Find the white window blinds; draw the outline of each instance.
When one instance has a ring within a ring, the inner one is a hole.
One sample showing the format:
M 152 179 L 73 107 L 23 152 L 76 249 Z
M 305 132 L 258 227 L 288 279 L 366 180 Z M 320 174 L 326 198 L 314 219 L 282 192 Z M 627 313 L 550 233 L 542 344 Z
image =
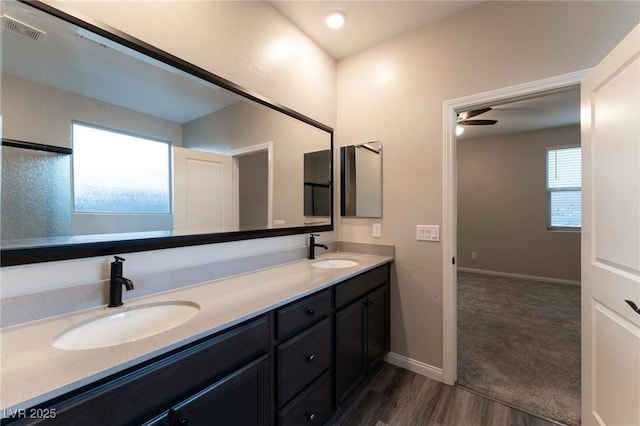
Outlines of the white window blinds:
M 550 229 L 569 228 L 576 229 L 581 227 L 581 147 L 572 147 L 570 148 L 559 148 L 547 149 L 547 179 L 548 215 L 548 225 Z

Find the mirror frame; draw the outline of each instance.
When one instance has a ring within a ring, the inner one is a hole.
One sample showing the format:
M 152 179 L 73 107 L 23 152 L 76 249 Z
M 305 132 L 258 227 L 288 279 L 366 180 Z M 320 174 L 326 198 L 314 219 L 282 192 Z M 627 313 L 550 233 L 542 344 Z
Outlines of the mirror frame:
M 332 184 L 330 222 L 324 225 L 302 226 L 286 228 L 277 228 L 202 234 L 117 240 L 98 242 L 41 245 L 29 247 L 8 249 L 0 248 L 0 266 L 10 266 L 117 254 L 201 245 L 270 237 L 275 237 L 318 232 L 333 231 L 334 219 L 334 193 Z M 333 160 L 334 138 L 334 129 L 300 113 L 271 101 L 234 83 L 131 36 L 101 22 L 85 17 L 59 4 L 54 7 L 37 0 L 17 0 L 55 17 L 104 37 L 227 90 L 324 131 L 330 136 L 330 148 Z

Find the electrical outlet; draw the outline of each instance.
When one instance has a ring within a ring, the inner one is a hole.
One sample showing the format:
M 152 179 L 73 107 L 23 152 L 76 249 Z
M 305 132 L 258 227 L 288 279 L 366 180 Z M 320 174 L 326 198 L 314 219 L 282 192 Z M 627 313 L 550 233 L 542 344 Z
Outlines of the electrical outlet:
M 379 223 L 374 223 L 372 226 L 372 237 L 379 238 L 381 238 L 381 224 Z
M 416 225 L 416 240 L 421 241 L 433 241 L 435 242 L 440 241 L 439 234 L 439 225 Z

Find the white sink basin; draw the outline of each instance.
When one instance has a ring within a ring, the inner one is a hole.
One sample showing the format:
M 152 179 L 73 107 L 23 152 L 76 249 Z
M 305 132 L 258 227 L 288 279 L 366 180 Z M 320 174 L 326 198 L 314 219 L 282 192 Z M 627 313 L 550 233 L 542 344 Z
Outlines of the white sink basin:
M 347 268 L 352 267 L 358 265 L 357 261 L 346 259 L 327 259 L 312 263 L 311 266 L 318 268 L 327 269 L 336 269 Z
M 170 301 L 151 304 L 122 309 L 114 309 L 113 313 L 81 322 L 62 332 L 53 340 L 52 344 L 55 348 L 69 350 L 91 349 L 112 346 L 135 341 L 163 332 L 182 324 L 194 317 L 199 312 L 200 308 L 197 304 L 185 301 Z

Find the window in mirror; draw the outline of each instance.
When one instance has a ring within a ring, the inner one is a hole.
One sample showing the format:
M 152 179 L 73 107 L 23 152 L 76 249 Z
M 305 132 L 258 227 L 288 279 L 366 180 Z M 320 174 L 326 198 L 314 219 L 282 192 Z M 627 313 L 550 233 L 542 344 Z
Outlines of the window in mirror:
M 341 148 L 341 215 L 357 217 L 382 217 L 382 144 L 377 141 L 357 145 L 346 146 Z
M 73 159 L 74 207 L 75 213 L 170 213 L 170 144 L 110 129 L 101 128 L 73 122 L 72 133 L 74 154 Z

